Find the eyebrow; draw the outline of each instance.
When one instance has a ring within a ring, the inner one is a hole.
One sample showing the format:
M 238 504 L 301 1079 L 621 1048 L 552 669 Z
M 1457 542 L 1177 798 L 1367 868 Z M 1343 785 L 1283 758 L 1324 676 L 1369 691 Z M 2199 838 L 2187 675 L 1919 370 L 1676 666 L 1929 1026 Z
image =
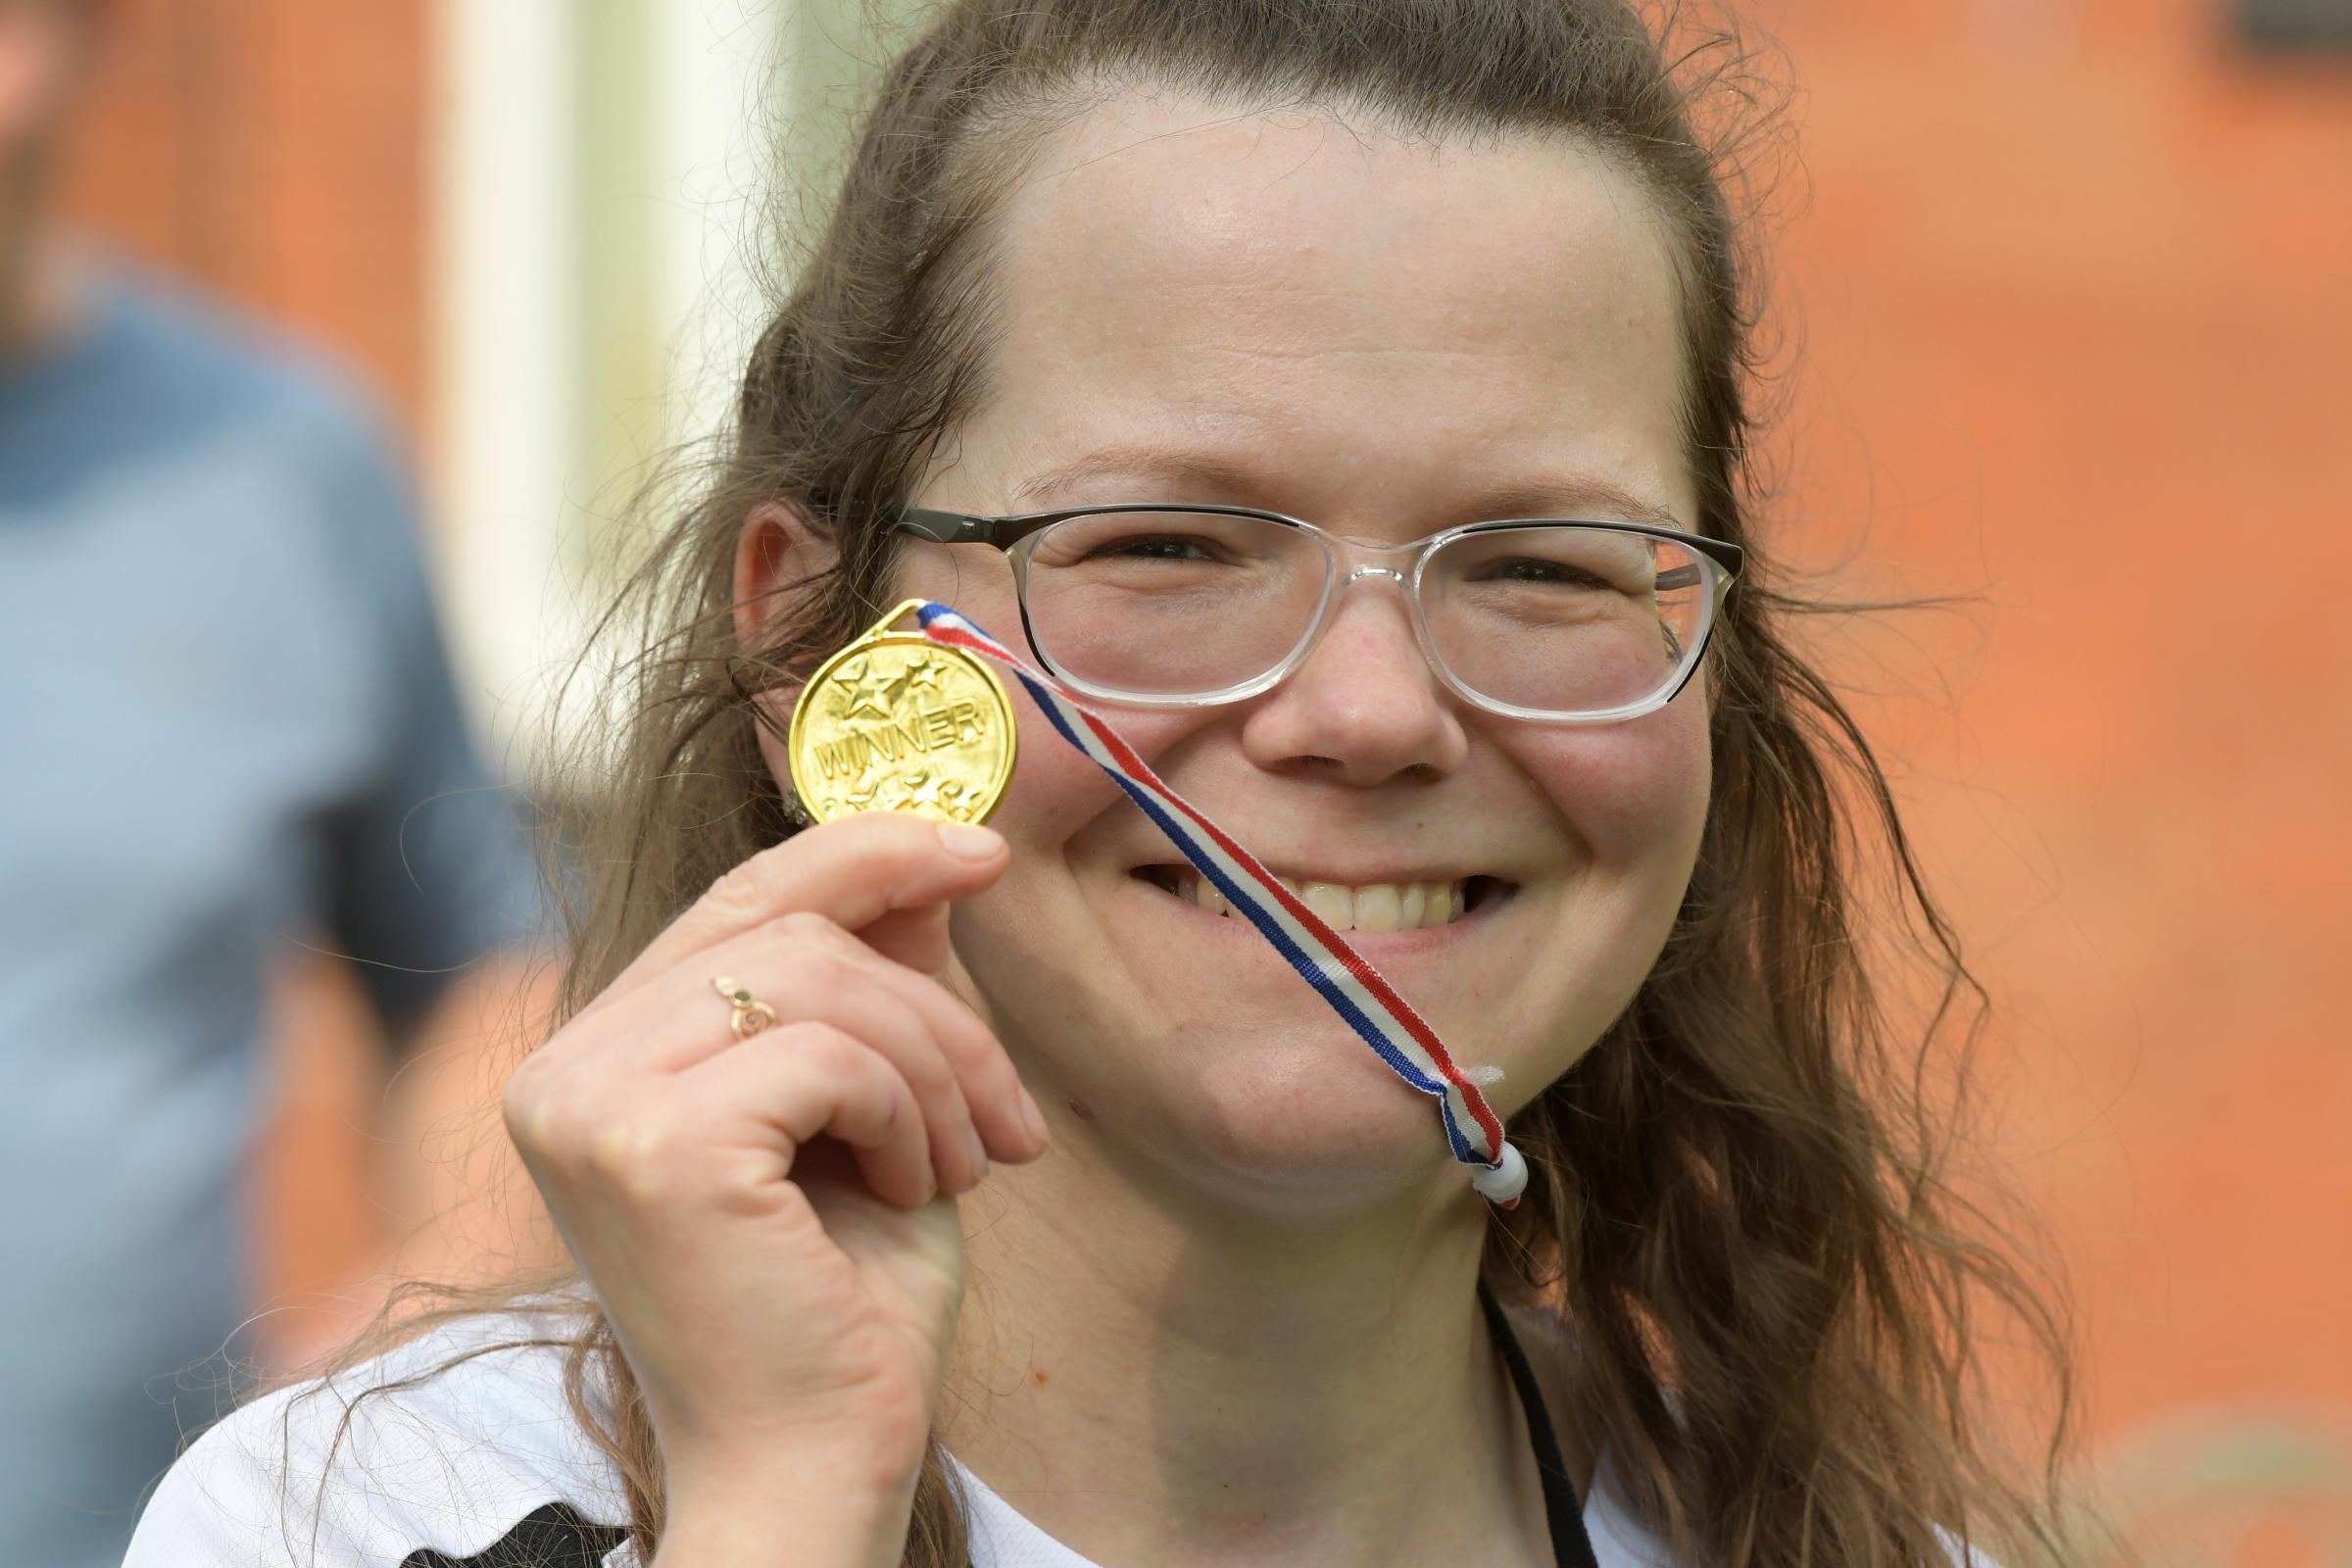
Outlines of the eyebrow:
M 1073 485 L 1102 477 L 1125 477 L 1181 490 L 1198 487 L 1219 494 L 1250 493 L 1261 488 L 1265 479 L 1251 465 L 1211 455 L 1131 443 L 1109 445 L 1034 475 L 1015 490 L 1013 500 L 1019 506 L 1038 505 Z M 1586 472 L 1513 478 L 1474 492 L 1465 506 L 1477 521 L 1528 516 L 1588 517 L 1639 522 L 1679 529 L 1686 525 L 1666 508 L 1641 498 L 1615 482 Z

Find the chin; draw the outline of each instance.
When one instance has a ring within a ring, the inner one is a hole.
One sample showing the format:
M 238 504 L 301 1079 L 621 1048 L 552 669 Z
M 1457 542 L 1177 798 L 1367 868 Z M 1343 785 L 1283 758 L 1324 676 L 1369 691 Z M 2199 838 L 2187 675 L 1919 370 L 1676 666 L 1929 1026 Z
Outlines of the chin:
M 1328 1213 L 1423 1191 L 1455 1166 L 1445 1141 L 1436 1101 L 1407 1089 L 1350 1034 L 1328 1039 L 1319 1031 L 1294 1050 L 1256 1054 L 1225 1074 L 1175 1086 L 1177 1100 L 1102 1129 L 1107 1136 L 1132 1138 L 1149 1163 L 1221 1204 L 1269 1212 Z M 1332 1061 L 1333 1051 L 1351 1053 L 1344 1063 Z

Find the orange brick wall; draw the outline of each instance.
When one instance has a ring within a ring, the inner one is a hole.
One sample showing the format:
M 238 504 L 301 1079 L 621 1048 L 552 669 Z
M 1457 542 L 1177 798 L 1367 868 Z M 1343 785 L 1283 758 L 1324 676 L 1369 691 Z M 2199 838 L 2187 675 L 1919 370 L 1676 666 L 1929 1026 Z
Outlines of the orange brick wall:
M 1925 658 L 1877 638 L 1856 679 L 1893 677 L 1911 699 L 1876 706 L 1917 741 L 1906 760 L 1922 837 L 2007 1016 L 1998 1031 L 2023 1059 L 2013 1093 L 2021 1177 L 2047 1197 L 2082 1278 L 2103 1425 L 2120 1428 L 2191 1403 L 2352 1405 L 2352 969 L 2344 904 L 2352 862 L 2352 645 L 2338 624 L 2340 585 L 2351 582 L 2352 65 L 2252 61 L 2230 48 L 2217 9 L 2196 0 L 2115 0 L 2068 6 L 1889 7 L 1857 3 L 1792 6 L 1780 35 L 1801 70 L 1812 208 L 1790 232 L 1780 264 L 1808 334 L 1788 445 L 1799 483 L 1788 512 L 1812 558 L 1852 549 L 1858 568 L 1906 591 L 1984 591 L 1994 603 L 1969 619 L 1911 617 Z
M 85 221 L 141 254 L 350 355 L 412 421 L 425 397 L 424 309 L 427 3 L 415 0 L 115 0 L 106 56 L 70 171 L 68 203 Z

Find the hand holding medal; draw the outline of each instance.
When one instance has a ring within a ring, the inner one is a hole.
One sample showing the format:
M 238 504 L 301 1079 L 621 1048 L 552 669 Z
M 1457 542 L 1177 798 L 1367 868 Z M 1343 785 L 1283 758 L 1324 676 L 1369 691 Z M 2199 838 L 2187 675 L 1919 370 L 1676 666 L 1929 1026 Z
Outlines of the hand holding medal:
M 1074 700 L 1068 691 L 945 605 L 908 599 L 818 667 L 804 689 L 789 725 L 788 752 L 795 792 L 814 821 L 865 810 L 902 810 L 949 821 L 983 822 L 1002 799 L 1010 777 L 1018 734 L 1008 694 L 982 657 L 1012 671 L 1062 738 L 1104 770 L 1172 843 L 1408 1087 L 1438 1100 L 1448 1145 L 1481 1196 L 1506 1209 L 1515 1205 L 1528 1180 L 1525 1164 L 1475 1083 L 1455 1062 L 1433 1029 L 1347 941 L 1232 837 L 1167 787 L 1105 720 Z M 893 630 L 910 611 L 920 631 Z

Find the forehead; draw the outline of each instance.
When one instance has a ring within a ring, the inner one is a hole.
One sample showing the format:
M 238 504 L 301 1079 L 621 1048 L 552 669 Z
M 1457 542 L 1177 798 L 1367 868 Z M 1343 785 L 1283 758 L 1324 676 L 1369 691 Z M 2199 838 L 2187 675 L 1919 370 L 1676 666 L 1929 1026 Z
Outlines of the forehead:
M 1235 113 L 1187 97 L 1118 98 L 1048 136 L 1002 209 L 997 279 L 1004 318 L 987 402 L 962 432 L 961 460 L 1003 476 L 988 504 L 1014 506 L 1135 494 L 1159 475 L 1094 464 L 1095 480 L 1048 497 L 1037 478 L 1107 451 L 1135 458 L 1157 450 L 1258 473 L 1246 500 L 1328 509 L 1374 496 L 1448 509 L 1474 487 L 1577 475 L 1629 491 L 1688 523 L 1692 510 L 1680 450 L 1677 281 L 1658 206 L 1620 163 L 1582 140 L 1558 135 L 1433 145 L 1316 112 Z

